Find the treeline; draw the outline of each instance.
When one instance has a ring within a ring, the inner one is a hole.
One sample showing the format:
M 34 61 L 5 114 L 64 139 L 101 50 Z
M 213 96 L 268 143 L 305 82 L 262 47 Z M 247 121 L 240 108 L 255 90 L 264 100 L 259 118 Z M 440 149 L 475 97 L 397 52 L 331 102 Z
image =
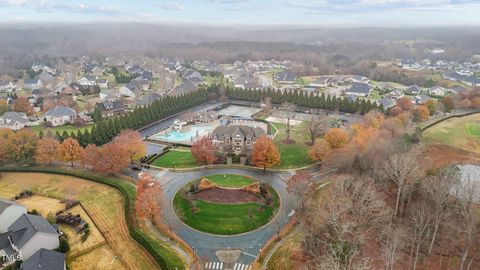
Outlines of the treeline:
M 285 102 L 289 102 L 301 107 L 329 110 L 335 111 L 336 110 L 347 113 L 355 113 L 364 114 L 374 109 L 377 109 L 383 112 L 384 108 L 369 100 L 357 99 L 354 101 L 347 98 L 339 98 L 324 94 L 316 95 L 299 90 L 285 91 L 274 90 L 270 89 L 264 90 L 247 89 L 245 90 L 237 88 L 226 88 L 225 94 L 231 99 L 254 102 L 258 102 L 266 97 L 270 97 L 273 104 L 281 104 Z M 217 91 L 220 87 L 215 86 L 208 87 L 209 92 Z
M 160 119 L 206 102 L 208 98 L 208 92 L 204 89 L 179 96 L 167 96 L 154 102 L 150 105 L 145 107 L 139 107 L 130 112 L 120 116 L 99 121 L 92 127 L 91 131 L 86 130 L 68 133 L 64 131 L 63 134 L 55 133 L 56 137 L 60 142 L 68 138 L 73 138 L 77 140 L 81 146 L 85 147 L 89 144 L 94 144 L 99 146 L 109 142 L 124 129 L 138 129 L 144 126 L 152 123 Z M 40 133 L 40 138 L 44 135 Z

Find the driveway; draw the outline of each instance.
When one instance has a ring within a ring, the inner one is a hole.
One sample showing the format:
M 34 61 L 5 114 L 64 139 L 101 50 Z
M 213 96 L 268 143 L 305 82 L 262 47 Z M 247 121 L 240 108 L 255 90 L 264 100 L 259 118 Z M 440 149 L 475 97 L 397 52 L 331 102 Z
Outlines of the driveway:
M 174 231 L 195 250 L 196 254 L 202 258 L 202 261 L 209 262 L 217 262 L 218 260 L 215 254 L 217 250 L 233 249 L 242 250 L 242 254 L 236 263 L 247 265 L 251 264 L 255 259 L 266 242 L 281 228 L 289 221 L 288 215 L 292 209 L 292 202 L 290 197 L 287 193 L 285 180 L 291 176 L 291 173 L 279 173 L 243 170 L 239 169 L 210 169 L 190 172 L 172 172 L 165 170 L 151 170 L 145 171 L 152 175 L 162 184 L 168 205 L 164 210 L 163 215 L 172 223 Z M 172 201 L 174 196 L 178 190 L 188 183 L 201 177 L 214 174 L 241 174 L 250 176 L 255 178 L 259 181 L 267 183 L 274 187 L 278 193 L 281 200 L 281 205 L 278 213 L 271 222 L 257 230 L 239 235 L 229 236 L 220 236 L 200 232 L 189 227 L 179 220 L 174 211 L 172 205 Z

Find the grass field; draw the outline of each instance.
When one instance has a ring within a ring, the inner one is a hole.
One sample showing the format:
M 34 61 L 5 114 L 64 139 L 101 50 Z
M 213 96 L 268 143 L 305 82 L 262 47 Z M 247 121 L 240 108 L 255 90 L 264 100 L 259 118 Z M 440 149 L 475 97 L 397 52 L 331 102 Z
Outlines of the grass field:
M 194 200 L 198 211 L 194 213 L 188 200 L 183 197 L 182 192 L 178 192 L 174 198 L 174 205 L 178 215 L 187 225 L 201 231 L 214 234 L 229 235 L 239 234 L 253 230 L 269 222 L 276 212 L 279 206 L 279 199 L 278 195 L 273 188 L 270 188 L 272 194 L 274 194 L 274 202 L 272 206 L 264 206 L 263 212 L 258 211 L 259 205 L 256 203 L 230 204 L 219 204 L 211 203 L 199 200 Z
M 290 258 L 295 251 L 299 248 L 304 237 L 303 232 L 297 231 L 292 234 L 289 239 L 283 243 L 283 245 L 274 252 L 267 265 L 267 270 L 282 270 L 297 269 L 293 262 Z
M 286 133 L 283 125 L 278 123 L 274 123 L 273 125 L 278 131 L 277 135 L 275 136 L 274 141 L 281 154 L 281 162 L 279 167 L 282 169 L 289 169 L 301 167 L 306 166 L 312 164 L 312 162 L 308 156 L 309 147 L 304 143 L 308 142 L 307 136 L 303 132 L 304 128 L 304 124 L 299 124 L 293 127 L 291 131 L 291 138 L 296 142 L 293 144 L 286 144 L 281 142 L 286 139 Z
M 37 173 L 2 173 L 2 177 L 0 180 L 0 197 L 11 198 L 23 190 L 30 189 L 42 194 L 49 194 L 60 197 L 66 197 L 78 199 L 83 205 L 107 240 L 108 245 L 101 248 L 106 252 L 100 252 L 93 251 L 68 261 L 71 269 L 159 269 L 153 258 L 130 237 L 126 224 L 123 203 L 123 198 L 118 191 L 110 187 L 75 177 Z M 83 263 L 87 261 L 96 263 L 89 266 Z M 114 255 L 105 260 L 105 253 Z M 107 263 L 101 266 L 100 262 Z
M 88 129 L 90 133 L 93 126 L 93 124 L 89 124 L 82 127 L 76 127 L 72 125 L 57 126 L 57 127 L 46 128 L 41 125 L 33 126 L 29 128 L 37 134 L 41 131 L 46 135 L 49 131 L 50 131 L 54 136 L 58 130 L 61 136 L 65 130 L 69 135 L 70 135 L 72 131 L 76 133 L 80 130 L 83 132 Z
M 246 176 L 229 174 L 225 175 L 221 174 L 222 175 L 215 175 L 207 176 L 205 177 L 219 186 L 223 187 L 234 188 L 239 188 L 250 184 L 254 182 L 255 181 L 251 178 Z
M 46 218 L 49 214 L 53 215 L 57 212 L 64 209 L 65 207 L 64 203 L 61 203 L 59 200 L 36 195 L 35 195 L 34 196 L 22 199 L 17 201 L 17 203 L 24 205 L 28 211 L 36 210 L 42 216 Z
M 178 151 L 172 150 L 161 156 L 154 161 L 151 165 L 168 168 L 183 168 L 196 167 L 201 165 L 197 161 L 190 152 L 186 151 Z
M 468 116 L 449 119 L 438 124 L 424 131 L 422 137 L 423 142 L 429 144 L 443 144 L 460 148 L 467 151 L 480 154 L 480 113 Z

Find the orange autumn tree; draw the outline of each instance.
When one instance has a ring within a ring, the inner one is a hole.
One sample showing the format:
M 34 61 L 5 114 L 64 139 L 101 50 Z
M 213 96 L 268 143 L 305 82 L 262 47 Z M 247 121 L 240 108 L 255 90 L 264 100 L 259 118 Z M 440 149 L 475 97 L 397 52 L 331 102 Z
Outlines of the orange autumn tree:
M 12 138 L 15 134 L 11 129 L 4 128 L 0 128 L 0 163 L 8 161 L 9 157 Z
M 411 99 L 407 97 L 403 97 L 399 99 L 398 99 L 396 103 L 396 105 L 400 107 L 402 110 L 403 111 L 408 111 L 412 109 L 413 108 L 413 104 Z
M 38 141 L 37 146 L 35 152 L 35 158 L 38 163 L 46 163 L 50 164 L 57 159 L 59 152 L 60 144 L 56 139 L 48 137 L 44 137 Z
M 140 133 L 129 129 L 122 131 L 119 135 L 114 138 L 114 142 L 115 142 L 124 147 L 128 154 L 130 158 L 130 162 L 133 163 L 133 160 L 141 158 L 146 155 L 147 149 L 146 145 L 141 139 Z
M 429 110 L 426 106 L 420 105 L 414 109 L 412 113 L 413 115 L 414 121 L 419 122 L 423 122 L 428 120 L 430 115 L 430 111 Z
M 66 162 L 70 162 L 72 167 L 74 162 L 77 161 L 81 160 L 81 159 L 83 155 L 83 148 L 79 145 L 78 141 L 72 138 L 68 138 L 61 143 L 59 150 L 59 155 L 62 160 Z
M 212 165 L 217 159 L 215 155 L 216 148 L 209 138 L 205 136 L 195 142 L 192 146 L 191 150 L 192 154 L 199 163 L 204 164 Z
M 320 139 L 316 139 L 314 144 L 310 149 L 308 152 L 309 158 L 315 161 L 323 161 L 328 158 L 332 150 L 329 144 L 324 140 Z
M 114 174 L 118 173 L 124 169 L 127 168 L 130 162 L 130 158 L 126 149 L 117 143 L 112 142 L 102 146 L 97 153 L 98 153 L 98 157 L 99 162 L 95 168 L 96 171 L 108 174 Z
M 150 174 L 143 173 L 137 183 L 137 193 L 135 205 L 136 211 L 139 216 L 146 218 L 150 221 L 155 225 L 156 223 L 156 217 L 159 217 L 161 213 L 163 198 L 163 193 L 162 188 L 159 183 L 154 180 Z
M 253 149 L 253 153 L 252 162 L 256 165 L 254 166 L 263 167 L 264 171 L 268 168 L 272 167 L 272 166 L 280 164 L 280 154 L 277 148 L 271 139 L 265 135 L 264 135 L 256 139 Z
M 348 135 L 342 129 L 338 128 L 331 128 L 325 135 L 325 139 L 329 145 L 331 149 L 336 150 L 334 149 L 338 149 L 342 147 L 347 143 L 348 143 Z
M 29 116 L 33 115 L 34 111 L 34 109 L 33 107 L 28 100 L 27 97 L 19 97 L 15 102 L 12 107 L 13 110 L 17 112 L 22 112 Z
M 101 161 L 101 157 L 99 153 L 99 147 L 93 144 L 90 144 L 85 147 L 81 160 L 82 167 L 83 166 L 90 166 L 95 172 L 97 166 Z
M 23 162 L 30 163 L 34 157 L 35 149 L 37 142 L 38 138 L 31 130 L 27 129 L 23 129 L 16 132 L 8 137 L 7 146 L 8 144 L 8 151 L 7 155 L 11 158 L 9 159 L 16 162 Z

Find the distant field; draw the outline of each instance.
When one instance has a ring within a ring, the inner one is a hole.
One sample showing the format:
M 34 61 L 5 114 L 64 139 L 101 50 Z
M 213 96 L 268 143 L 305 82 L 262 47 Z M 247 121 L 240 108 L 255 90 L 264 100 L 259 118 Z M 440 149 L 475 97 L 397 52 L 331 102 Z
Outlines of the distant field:
M 480 114 L 476 114 L 458 118 L 453 118 L 442 122 L 428 129 L 423 132 L 423 142 L 429 144 L 443 144 L 464 149 L 464 150 L 476 153 L 480 153 Z

